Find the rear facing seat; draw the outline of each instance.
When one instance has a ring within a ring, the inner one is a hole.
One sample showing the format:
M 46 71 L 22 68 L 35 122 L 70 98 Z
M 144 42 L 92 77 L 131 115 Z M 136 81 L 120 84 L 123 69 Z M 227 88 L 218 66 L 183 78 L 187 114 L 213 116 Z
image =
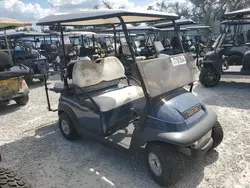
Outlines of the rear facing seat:
M 118 86 L 121 79 L 125 78 L 125 71 L 123 66 L 121 62 L 115 57 L 107 57 L 105 58 L 99 59 L 96 61 L 85 60 L 76 62 L 73 67 L 72 78 L 74 85 L 75 85 L 85 90 L 86 92 L 91 93 L 91 92 L 96 93 L 92 97 L 99 107 L 101 112 L 106 112 L 122 106 L 143 97 L 142 88 L 137 86 L 129 86 L 121 88 L 118 87 L 110 91 L 102 92 L 113 86 Z M 99 95 L 98 91 L 102 91 Z

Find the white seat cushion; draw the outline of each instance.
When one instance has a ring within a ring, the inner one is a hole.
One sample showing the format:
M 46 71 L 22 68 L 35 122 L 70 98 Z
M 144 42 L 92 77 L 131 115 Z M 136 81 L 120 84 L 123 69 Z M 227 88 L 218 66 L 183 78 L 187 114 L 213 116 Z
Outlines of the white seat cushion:
M 129 87 L 124 87 L 124 88 L 112 91 L 93 97 L 94 100 L 100 108 L 100 111 L 105 112 L 106 112 L 119 107 L 128 103 L 136 100 L 140 98 L 144 97 L 143 91 L 141 87 L 135 86 L 127 86 Z

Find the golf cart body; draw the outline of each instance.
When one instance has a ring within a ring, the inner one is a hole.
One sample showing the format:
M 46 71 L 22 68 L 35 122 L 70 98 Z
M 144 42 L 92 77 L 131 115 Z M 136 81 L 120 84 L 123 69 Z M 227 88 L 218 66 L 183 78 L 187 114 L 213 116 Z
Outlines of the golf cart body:
M 246 16 L 250 13 L 250 9 L 244 9 L 242 10 L 225 13 L 222 18 L 223 22 L 221 24 L 221 35 L 217 39 L 214 44 L 214 50 L 206 53 L 204 58 L 198 65 L 201 70 L 200 79 L 201 82 L 204 86 L 209 87 L 216 85 L 219 81 L 222 74 L 245 75 L 250 75 L 249 62 L 249 46 L 247 38 L 249 34 L 245 34 L 244 31 L 247 31 L 247 27 L 250 19 Z M 233 66 L 235 65 L 241 65 L 239 66 Z
M 29 98 L 29 89 L 23 77 L 28 76 L 29 72 L 25 66 L 15 66 L 12 60 L 11 53 L 9 48 L 9 44 L 6 35 L 5 36 L 5 42 L 7 49 L 1 49 L 0 54 L 0 102 L 8 102 L 11 100 L 15 100 L 18 105 L 24 105 L 28 102 Z M 5 31 L 4 32 L 5 34 L 7 29 L 12 29 L 18 27 L 31 25 L 31 23 L 24 22 L 20 22 L 16 20 L 5 18 L 1 18 L 0 21 L 0 28 Z
M 249 30 L 250 22 L 250 20 L 226 20 L 222 22 L 221 21 L 222 27 L 224 24 L 224 30 L 226 26 L 231 32 L 226 34 L 225 36 L 221 35 L 221 37 L 225 37 L 221 45 L 224 47 L 224 54 L 227 58 L 227 61 L 228 65 L 242 65 L 243 58 L 245 53 L 250 50 L 249 37 L 247 39 L 247 26 Z
M 15 33 L 7 33 L 7 37 L 9 41 L 10 47 L 10 49 L 12 53 L 12 58 L 15 66 L 16 65 L 21 65 L 21 64 L 26 66 L 30 69 L 30 73 L 28 77 L 26 77 L 26 80 L 31 81 L 35 78 L 42 80 L 44 79 L 44 75 L 49 69 L 49 64 L 46 57 L 45 57 L 40 54 L 39 47 L 38 47 L 40 42 L 38 38 L 40 36 L 42 36 L 46 34 L 35 32 L 17 32 Z M 0 38 L 4 38 L 3 34 Z M 16 48 L 18 47 L 19 49 Z
M 141 85 L 131 85 L 130 83 L 122 82 L 126 77 L 124 67 L 118 58 L 114 57 L 108 57 L 97 59 L 96 61 L 88 60 L 83 60 L 72 62 L 68 65 L 66 74 L 63 75 L 64 79 L 64 86 L 57 85 L 52 90 L 61 94 L 57 111 L 59 116 L 59 127 L 64 137 L 70 140 L 76 138 L 76 133 L 83 133 L 92 137 L 103 143 L 132 152 L 137 152 L 144 147 L 146 148 L 149 168 L 155 181 L 162 185 L 166 185 L 175 183 L 180 179 L 181 173 L 176 177 L 170 179 L 162 170 L 160 174 L 154 171 L 151 161 L 152 153 L 151 147 L 160 146 L 175 148 L 173 152 L 178 156 L 171 163 L 174 172 L 183 170 L 182 160 L 180 152 L 190 156 L 194 156 L 206 153 L 216 143 L 216 139 L 212 137 L 212 130 L 217 121 L 217 117 L 215 113 L 210 110 L 207 110 L 203 103 L 194 95 L 182 87 L 193 83 L 193 76 L 190 69 L 190 57 L 182 52 L 171 56 L 163 54 L 155 58 L 144 60 L 140 60 L 136 59 L 134 50 L 129 37 L 127 28 L 125 23 L 157 21 L 163 19 L 174 20 L 178 19 L 178 15 L 152 11 L 136 12 L 124 10 L 107 10 L 87 11 L 76 14 L 56 15 L 45 17 L 36 24 L 41 25 L 47 25 L 60 24 L 61 26 L 68 25 L 90 25 L 119 24 L 121 22 L 132 59 L 135 65 Z M 49 108 L 51 111 L 47 85 L 45 85 Z M 175 164 L 175 160 L 181 163 L 181 167 Z M 167 158 L 171 156 L 172 152 L 169 153 Z

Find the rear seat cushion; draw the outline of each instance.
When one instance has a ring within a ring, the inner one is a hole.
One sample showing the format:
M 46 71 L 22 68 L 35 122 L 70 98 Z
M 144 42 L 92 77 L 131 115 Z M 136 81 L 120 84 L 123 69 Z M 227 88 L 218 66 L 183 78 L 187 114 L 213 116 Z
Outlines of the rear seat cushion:
M 143 91 L 141 87 L 135 86 L 129 86 L 121 89 L 115 90 L 105 93 L 98 95 L 93 97 L 94 100 L 100 108 L 101 113 L 102 112 L 106 112 L 119 107 L 123 105 L 127 104 L 143 97 L 144 97 Z

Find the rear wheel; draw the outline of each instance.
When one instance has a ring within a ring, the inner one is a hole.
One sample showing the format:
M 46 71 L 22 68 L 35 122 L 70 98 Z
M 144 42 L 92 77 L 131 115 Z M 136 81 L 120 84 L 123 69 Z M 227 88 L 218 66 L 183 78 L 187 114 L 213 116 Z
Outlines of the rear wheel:
M 219 80 L 220 82 L 221 75 L 216 71 L 212 68 L 210 67 L 208 68 L 202 67 L 199 77 L 199 80 L 202 85 L 206 87 L 212 87 L 218 84 Z
M 69 116 L 65 113 L 64 112 L 59 115 L 59 128 L 63 136 L 68 140 L 73 140 L 77 139 L 79 135 L 78 136 L 77 130 L 76 130 L 72 121 Z
M 224 135 L 223 129 L 220 123 L 218 122 L 217 121 L 212 130 L 213 145 L 212 147 L 214 148 L 218 146 L 222 142 Z
M 15 173 L 11 171 L 6 169 L 0 168 L 0 187 L 3 188 L 13 188 L 11 187 L 20 188 L 28 188 L 30 187 L 22 178 L 18 177 Z
M 15 99 L 15 102 L 19 105 L 26 105 L 28 103 L 29 99 L 29 95 L 26 95 Z
M 152 143 L 147 145 L 146 150 L 146 160 L 149 171 L 151 175 L 155 182 L 162 186 L 167 186 L 175 184 L 183 177 L 184 173 L 184 161 L 182 156 L 177 147 L 169 145 L 167 145 L 163 143 Z

